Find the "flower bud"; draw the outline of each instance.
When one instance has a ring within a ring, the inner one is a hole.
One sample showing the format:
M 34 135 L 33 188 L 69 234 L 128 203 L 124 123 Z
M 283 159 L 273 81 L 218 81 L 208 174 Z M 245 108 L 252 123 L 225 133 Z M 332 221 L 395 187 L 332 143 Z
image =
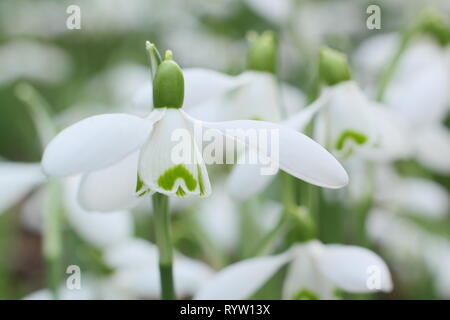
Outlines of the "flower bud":
M 324 48 L 320 51 L 319 64 L 319 74 L 321 81 L 330 86 L 337 84 L 341 82 L 350 80 L 351 78 L 350 69 L 345 55 L 335 50 L 328 48 Z
M 182 71 L 178 64 L 172 60 L 172 52 L 168 50 L 165 55 L 165 59 L 158 66 L 153 83 L 153 103 L 155 108 L 182 108 L 184 97 L 184 79 Z
M 276 73 L 277 53 L 277 45 L 274 33 L 270 31 L 266 31 L 259 35 L 255 32 L 250 32 L 247 37 L 248 41 L 250 45 L 247 58 L 247 69 L 272 73 Z

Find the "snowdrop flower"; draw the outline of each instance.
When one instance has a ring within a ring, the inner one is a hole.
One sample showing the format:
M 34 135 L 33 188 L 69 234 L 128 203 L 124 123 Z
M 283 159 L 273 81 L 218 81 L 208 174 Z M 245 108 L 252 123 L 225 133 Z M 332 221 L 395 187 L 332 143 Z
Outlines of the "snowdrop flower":
M 158 256 L 157 247 L 144 239 L 131 238 L 114 246 L 109 247 L 105 252 L 104 258 L 106 264 L 114 270 L 113 274 L 109 279 L 111 286 L 116 288 L 120 292 L 132 299 L 147 298 L 160 298 L 159 272 L 157 264 Z M 207 265 L 197 260 L 191 259 L 176 252 L 175 257 L 174 277 L 176 284 L 176 289 L 177 297 L 181 298 L 193 296 L 197 291 L 214 273 L 212 269 Z
M 206 121 L 216 121 L 246 119 L 261 120 L 275 122 L 280 122 L 284 115 L 292 115 L 298 112 L 305 104 L 305 98 L 301 92 L 295 88 L 285 83 L 279 83 L 275 75 L 277 67 L 277 46 L 274 32 L 266 31 L 259 35 L 254 32 L 249 32 L 248 36 L 249 46 L 247 61 L 247 71 L 235 77 L 228 76 L 229 81 L 233 81 L 236 85 L 230 87 L 225 91 L 211 99 L 207 99 L 203 104 L 190 107 L 187 111 L 193 116 Z
M 355 155 L 381 162 L 387 162 L 403 158 L 410 154 L 411 150 L 408 141 L 406 125 L 396 114 L 387 108 L 369 100 L 356 83 L 350 79 L 350 73 L 345 57 L 336 51 L 326 48 L 321 51 L 320 60 L 321 77 L 328 86 L 324 87 L 318 99 L 301 111 L 284 120 L 281 124 L 302 131 L 310 121 L 314 123 L 314 129 L 312 135 L 314 139 L 340 159 L 346 160 Z M 245 199 L 262 190 L 270 181 L 272 177 L 260 175 L 257 165 L 247 165 L 240 169 L 238 168 L 233 172 L 229 181 L 228 187 L 232 195 L 239 199 Z
M 363 293 L 379 291 L 390 291 L 392 287 L 391 275 L 385 263 L 378 255 L 367 249 L 359 247 L 334 244 L 324 245 L 317 241 L 310 242 L 294 246 L 286 252 L 275 256 L 259 257 L 241 261 L 227 267 L 218 273 L 196 294 L 195 299 L 245 299 L 251 296 L 283 266 L 289 263 L 287 274 L 283 286 L 283 299 L 328 299 L 335 298 L 333 292 L 338 288 L 348 292 Z
M 279 160 L 280 168 L 301 179 L 317 185 L 332 188 L 341 187 L 347 183 L 347 176 L 343 168 L 332 156 L 316 143 L 302 134 L 272 123 L 260 121 L 203 122 L 194 119 L 183 111 L 184 81 L 182 71 L 172 59 L 172 53 L 168 51 L 164 61 L 158 66 L 153 82 L 153 101 L 154 109 L 146 119 L 126 114 L 108 114 L 88 118 L 64 130 L 47 145 L 42 161 L 43 170 L 50 176 L 64 176 L 82 173 L 84 176 L 80 191 L 80 200 L 86 207 L 111 208 L 111 201 L 120 206 L 135 198 L 135 193 L 155 192 L 175 196 L 206 196 L 210 194 L 211 188 L 205 164 L 193 129 L 196 124 L 225 135 L 227 130 L 236 129 L 270 130 L 275 129 L 279 131 Z M 189 133 L 188 142 L 192 160 L 174 159 L 171 155 L 173 147 L 177 144 L 171 138 L 173 131 L 181 128 Z M 112 182 L 113 178 L 119 176 L 123 181 L 116 186 Z
M 450 103 L 450 96 L 447 88 L 450 83 L 450 52 L 448 46 L 444 49 L 431 39 L 425 38 L 419 38 L 410 45 L 400 59 L 396 70 L 386 91 L 384 101 L 388 107 L 393 109 L 399 117 L 403 118 L 407 126 L 407 131 L 411 147 L 411 156 L 415 157 L 423 166 L 439 173 L 446 174 L 450 173 L 450 134 L 447 128 L 442 124 L 448 114 Z M 357 55 L 360 64 L 366 62 L 365 74 L 373 75 L 375 70 L 381 70 L 399 45 L 400 39 L 392 35 L 387 35 L 368 40 L 362 47 Z M 363 56 L 367 52 L 380 52 L 379 48 L 386 52 L 381 55 L 383 59 L 374 60 L 369 56 Z

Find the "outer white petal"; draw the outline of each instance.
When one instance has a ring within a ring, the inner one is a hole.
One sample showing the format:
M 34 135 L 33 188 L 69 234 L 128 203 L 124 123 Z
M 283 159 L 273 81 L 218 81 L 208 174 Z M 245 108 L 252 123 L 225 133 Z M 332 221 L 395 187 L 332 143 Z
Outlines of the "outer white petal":
M 398 111 L 412 124 L 416 126 L 429 125 L 443 120 L 449 110 L 450 94 L 448 88 L 450 81 L 450 77 L 448 61 L 444 51 L 434 41 L 422 39 L 414 44 L 405 52 L 400 61 L 396 72 L 386 93 L 385 98 L 386 103 L 394 108 Z
M 422 215 L 431 218 L 444 218 L 450 211 L 450 198 L 448 193 L 444 187 L 432 181 L 419 178 L 404 178 L 398 177 L 391 187 L 387 184 L 381 185 L 376 195 L 377 201 L 389 208 L 395 211 L 399 210 L 406 213 Z
M 167 109 L 163 118 L 154 125 L 154 129 L 148 141 L 141 150 L 139 164 L 139 176 L 148 188 L 152 191 L 156 191 L 164 194 L 177 196 L 192 195 L 207 196 L 211 193 L 211 188 L 206 167 L 201 154 L 198 148 L 192 125 L 183 112 L 177 109 Z
M 187 68 L 183 70 L 185 82 L 185 88 L 184 107 L 188 112 L 192 109 L 196 108 L 209 101 L 222 95 L 231 90 L 236 88 L 242 84 L 242 81 L 236 77 L 232 76 L 209 69 L 193 68 Z
M 158 260 L 158 252 L 155 245 L 143 239 L 130 237 L 124 241 L 118 243 L 113 246 L 107 247 L 104 252 L 104 260 L 107 265 L 112 268 L 117 268 L 136 267 L 145 265 L 150 266 L 154 264 L 156 265 Z
M 333 293 L 335 287 L 331 281 L 322 275 L 322 274 L 318 268 L 318 258 L 324 249 L 324 247 L 319 241 L 312 241 L 305 244 L 295 246 L 291 250 L 294 258 L 289 267 L 283 286 L 283 299 L 291 299 L 296 298 L 296 295 L 303 290 L 307 291 L 315 295 L 319 299 L 329 299 L 334 298 Z
M 65 129 L 54 138 L 47 147 L 43 155 L 42 164 L 45 172 L 50 175 L 57 176 L 64 176 L 92 171 L 109 166 L 119 161 L 142 145 L 148 137 L 152 127 L 152 122 L 138 117 L 124 114 L 106 114 L 104 115 L 94 116 L 81 121 Z
M 276 124 L 262 121 L 240 120 L 241 121 L 211 122 L 204 122 L 200 124 L 207 128 L 216 129 L 226 136 L 247 144 L 251 148 L 257 149 L 262 155 L 271 159 L 272 163 L 278 164 L 281 169 L 298 178 L 319 186 L 331 188 L 339 188 L 345 186 L 348 182 L 348 175 L 340 164 L 335 158 L 316 142 L 304 135 L 289 128 Z M 253 131 L 261 138 L 256 144 L 246 141 L 235 134 L 236 130 Z M 275 138 L 278 133 L 278 139 Z
M 67 218 L 70 224 L 80 236 L 88 242 L 97 247 L 102 248 L 119 243 L 132 236 L 134 226 L 133 219 L 130 213 L 126 211 L 117 211 L 108 213 L 88 212 L 81 208 L 77 200 L 77 190 L 80 179 L 77 177 L 67 179 L 64 192 L 64 203 L 66 210 Z
M 268 19 L 272 22 L 276 23 L 281 24 L 287 21 L 290 11 L 294 8 L 291 8 L 291 1 L 287 0 L 280 0 L 276 1 L 268 0 L 246 0 L 245 2 L 257 13 Z
M 240 300 L 249 298 L 254 293 L 267 281 L 286 263 L 288 262 L 290 257 L 285 254 L 267 257 L 261 257 L 240 261 L 225 268 L 219 272 L 209 281 L 204 285 L 194 297 L 194 299 L 201 300 L 221 300 Z
M 293 114 L 281 123 L 281 124 L 289 127 L 295 130 L 299 131 L 303 131 L 307 125 L 313 118 L 322 108 L 326 106 L 329 101 L 329 94 L 324 94 L 319 96 L 319 98 L 309 105 L 305 107 L 300 111 Z
M 36 186 L 45 181 L 45 177 L 38 163 L 24 163 L 4 162 L 0 162 L 0 213 L 9 208 L 28 194 Z
M 200 261 L 193 259 L 180 255 L 176 255 L 174 265 L 174 278 L 177 296 L 181 298 L 186 297 L 192 297 L 214 276 L 214 272 L 211 267 L 204 263 Z
M 287 116 L 294 114 L 306 107 L 306 97 L 299 89 L 295 87 L 285 83 L 280 84 L 281 95 L 282 107 L 283 111 L 285 111 Z
M 139 199 L 136 195 L 137 176 L 138 166 L 139 152 L 136 151 L 119 162 L 107 168 L 92 172 L 83 176 L 78 193 L 80 203 L 87 211 L 98 211 L 105 212 L 130 208 L 136 204 Z
M 443 174 L 450 174 L 450 133 L 448 129 L 440 125 L 436 125 L 434 126 L 430 126 L 416 133 L 417 137 L 416 141 L 417 159 L 425 166 L 430 169 Z
M 392 282 L 390 273 L 388 268 L 384 261 L 375 253 L 365 248 L 354 246 L 350 246 L 334 244 L 332 245 L 326 245 L 325 249 L 318 259 L 319 268 L 323 274 L 327 278 L 340 288 L 349 292 L 357 292 L 361 293 L 379 291 L 392 291 Z M 375 279 L 379 276 L 379 281 L 371 282 L 371 279 Z
M 279 122 L 281 119 L 282 103 L 279 86 L 275 77 L 271 73 L 252 71 L 248 71 L 238 76 L 244 84 L 230 95 L 228 107 L 229 116 L 223 120 L 229 120 L 252 119 Z

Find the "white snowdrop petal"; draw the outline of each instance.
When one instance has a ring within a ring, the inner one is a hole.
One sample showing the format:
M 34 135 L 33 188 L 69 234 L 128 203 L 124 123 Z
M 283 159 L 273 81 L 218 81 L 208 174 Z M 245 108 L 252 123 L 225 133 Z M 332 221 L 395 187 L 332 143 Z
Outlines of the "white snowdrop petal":
M 326 245 L 325 249 L 318 259 L 318 265 L 322 273 L 339 288 L 349 292 L 361 293 L 379 291 L 392 291 L 392 279 L 388 268 L 384 261 L 375 253 L 365 248 L 354 246 L 350 246 L 334 244 L 332 245 Z
M 443 51 L 437 43 L 429 39 L 424 38 L 412 44 L 405 52 L 400 60 L 396 71 L 385 95 L 385 100 L 387 104 L 402 114 L 404 118 L 414 126 L 421 126 L 443 121 L 449 109 L 450 95 L 448 88 L 448 84 L 450 81 L 450 74 L 448 71 L 448 59 Z
M 419 162 L 428 168 L 439 173 L 446 174 L 450 174 L 450 133 L 448 129 L 441 125 L 433 125 L 435 126 L 430 126 L 419 131 L 416 136 L 416 155 Z
M 431 218 L 444 218 L 450 211 L 450 198 L 448 193 L 444 187 L 432 181 L 419 178 L 406 178 L 399 178 L 399 179 L 393 188 L 386 190 L 384 197 L 384 204 L 388 206 L 390 205 L 406 213 L 421 215 Z
M 104 260 L 107 265 L 112 268 L 123 268 L 145 266 L 157 265 L 158 261 L 158 251 L 155 245 L 143 239 L 135 238 L 130 238 L 111 246 L 107 247 L 104 251 Z
M 39 164 L 37 163 L 26 163 L 4 162 L 0 162 L 0 213 L 12 206 L 28 194 L 36 186 L 45 181 L 45 177 Z
M 319 186 L 330 188 L 339 188 L 345 186 L 348 182 L 348 175 L 342 166 L 333 156 L 317 143 L 305 135 L 283 126 L 269 122 L 248 120 L 215 122 L 205 122 L 201 123 L 204 127 L 218 130 L 224 135 L 246 143 L 251 148 L 257 149 L 259 153 L 271 160 L 272 164 L 279 164 L 279 168 L 298 178 Z M 248 144 L 244 139 L 240 139 L 235 133 L 243 130 L 245 132 L 254 131 L 260 138 L 256 144 L 252 143 Z M 266 174 L 269 174 L 271 170 L 267 170 Z
M 220 120 L 231 120 L 250 119 L 277 122 L 281 120 L 281 102 L 280 90 L 276 79 L 271 73 L 252 71 L 246 71 L 239 76 L 243 84 L 228 97 L 230 103 L 226 106 L 230 109 L 226 118 Z
M 267 0 L 246 0 L 245 2 L 257 13 L 268 19 L 272 22 L 281 24 L 281 23 L 285 22 L 288 17 L 291 9 L 292 11 L 290 0 L 281 0 L 277 1 Z
M 278 256 L 254 258 L 238 262 L 227 267 L 219 272 L 209 281 L 204 285 L 194 297 L 194 299 L 201 300 L 207 299 L 210 300 L 240 300 L 249 298 L 253 294 L 281 268 L 289 259 L 289 255 L 278 255 Z
M 317 241 L 312 241 L 305 244 L 295 246 L 291 249 L 293 257 L 293 261 L 290 263 L 283 286 L 283 299 L 303 299 L 312 298 L 309 294 L 318 299 L 329 299 L 334 298 L 333 292 L 335 288 L 332 282 L 321 274 L 317 264 L 317 258 L 323 250 L 323 245 Z
M 209 69 L 195 68 L 187 68 L 183 70 L 185 82 L 185 96 L 183 105 L 187 112 L 211 100 L 222 95 L 228 91 L 240 86 L 241 82 L 237 77 L 235 77 Z
M 154 129 L 149 139 L 141 151 L 139 163 L 139 176 L 145 184 L 152 192 L 156 191 L 164 194 L 178 196 L 194 195 L 203 196 L 207 196 L 211 193 L 211 188 L 205 164 L 200 153 L 191 123 L 179 109 L 167 109 L 163 118 L 155 124 Z
M 112 166 L 89 173 L 83 176 L 78 193 L 79 200 L 82 207 L 89 211 L 93 211 L 108 212 L 116 210 L 128 209 L 136 204 L 139 199 L 136 195 L 138 165 L 139 153 L 137 151 Z
M 48 175 L 57 176 L 66 176 L 78 173 L 86 173 L 106 167 L 119 161 L 138 148 L 144 143 L 152 129 L 152 121 L 125 114 L 106 114 L 91 117 L 81 121 L 65 129 L 54 138 L 47 147 L 43 155 L 42 164 L 44 170 Z

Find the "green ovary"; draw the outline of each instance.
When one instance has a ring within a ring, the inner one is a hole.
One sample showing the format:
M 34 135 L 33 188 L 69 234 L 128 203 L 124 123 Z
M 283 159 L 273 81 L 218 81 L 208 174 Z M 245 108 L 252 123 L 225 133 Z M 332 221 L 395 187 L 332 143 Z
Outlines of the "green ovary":
M 367 136 L 359 132 L 351 130 L 345 130 L 340 136 L 337 141 L 336 144 L 336 149 L 340 151 L 341 150 L 343 149 L 345 144 L 347 140 L 353 140 L 356 144 L 361 145 L 365 143 L 368 139 Z
M 186 187 L 189 191 L 194 191 L 197 185 L 197 181 L 189 170 L 183 165 L 179 164 L 166 170 L 163 174 L 159 177 L 157 182 L 160 187 L 168 191 L 172 190 L 175 184 L 178 179 L 183 179 L 185 183 Z M 176 192 L 177 196 L 184 196 L 185 192 L 180 186 Z

